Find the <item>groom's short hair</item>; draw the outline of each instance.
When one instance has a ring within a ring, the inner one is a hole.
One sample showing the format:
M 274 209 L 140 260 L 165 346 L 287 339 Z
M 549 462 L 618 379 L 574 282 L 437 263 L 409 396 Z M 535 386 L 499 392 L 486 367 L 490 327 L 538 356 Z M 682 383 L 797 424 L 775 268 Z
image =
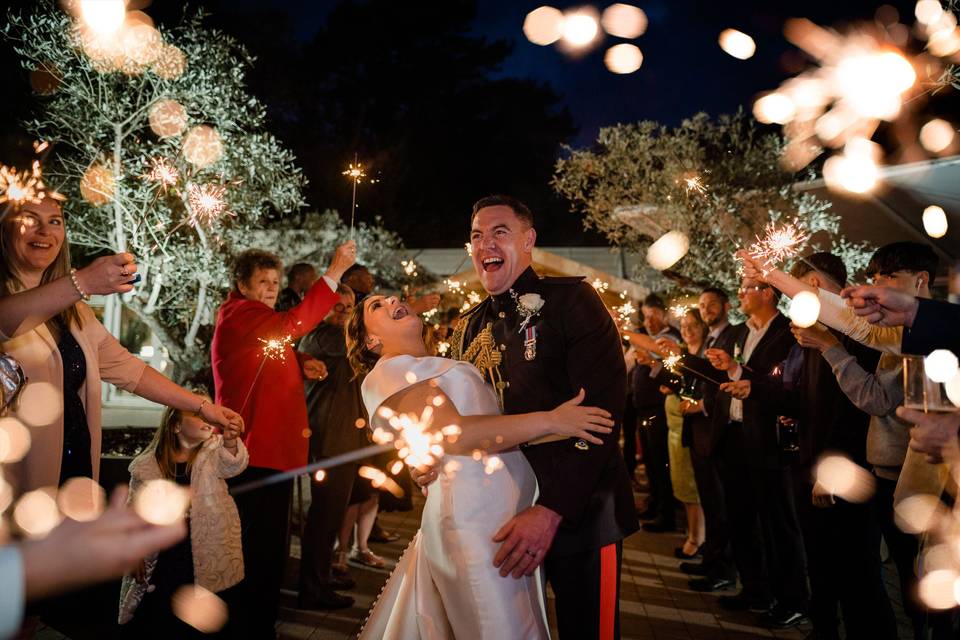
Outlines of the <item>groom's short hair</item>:
M 510 208 L 515 214 L 520 219 L 530 227 L 534 227 L 534 216 L 528 207 L 520 200 L 511 196 L 494 194 L 484 197 L 475 202 L 472 209 L 471 223 L 480 210 L 487 207 L 498 206 L 505 206 Z

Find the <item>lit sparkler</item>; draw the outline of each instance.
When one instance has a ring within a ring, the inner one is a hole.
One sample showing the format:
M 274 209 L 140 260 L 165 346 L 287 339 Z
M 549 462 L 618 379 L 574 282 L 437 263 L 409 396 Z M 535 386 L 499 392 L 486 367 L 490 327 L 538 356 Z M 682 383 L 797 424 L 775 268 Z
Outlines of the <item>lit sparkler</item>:
M 682 357 L 680 354 L 674 354 L 663 358 L 663 366 L 669 370 L 675 373 L 679 373 L 680 365 L 680 361 Z
M 222 215 L 235 215 L 226 209 L 226 202 L 224 198 L 227 189 L 221 185 L 207 184 L 199 185 L 191 184 L 187 186 L 188 201 L 191 209 L 187 224 L 194 226 L 203 223 L 209 225 Z
M 438 355 L 442 356 L 446 356 L 450 348 L 450 342 L 442 341 L 437 344 L 437 351 Z
M 179 176 L 179 172 L 177 168 L 167 163 L 165 158 L 161 157 L 151 159 L 151 166 L 150 171 L 143 176 L 143 178 L 152 182 L 158 183 L 161 190 L 165 193 L 168 187 L 176 186 Z
M 347 169 L 341 174 L 347 176 L 352 180 L 353 184 L 350 229 L 352 239 L 353 236 L 354 222 L 357 205 L 357 187 L 360 180 L 366 176 L 362 166 L 357 160 L 356 154 L 354 162 L 349 164 Z
M 794 256 L 801 250 L 810 237 L 810 236 L 796 220 L 779 226 L 774 222 L 770 222 L 766 225 L 763 237 L 757 236 L 757 241 L 748 250 L 749 255 L 756 260 L 763 260 L 767 265 L 776 264 Z
M 464 292 L 463 285 L 462 281 L 446 279 L 443 284 L 446 286 L 449 293 L 460 294 L 461 296 Z
M 676 304 L 671 306 L 669 310 L 672 315 L 677 318 L 681 318 L 685 316 L 687 312 L 694 308 L 694 305 L 690 304 Z
M 706 194 L 707 187 L 703 182 L 701 176 L 694 174 L 682 178 L 687 193 L 696 193 L 702 195 Z
M 418 277 L 418 271 L 417 273 L 418 266 L 413 259 L 401 261 L 401 265 L 403 268 L 406 275 L 410 277 Z
M 38 204 L 45 198 L 49 197 L 60 201 L 65 200 L 64 196 L 52 190 L 48 190 L 43 181 L 42 171 L 39 160 L 34 160 L 30 170 L 19 171 L 14 167 L 0 166 L 0 204 L 9 203 L 16 208 L 26 203 Z M 40 149 L 44 148 L 41 144 Z
M 604 281 L 599 278 L 595 278 L 592 284 L 593 288 L 599 293 L 602 293 L 607 291 L 609 287 L 609 283 Z
M 284 362 L 286 358 L 287 347 L 292 347 L 293 341 L 289 334 L 279 338 L 265 339 L 257 339 L 263 344 L 262 351 L 262 355 L 267 359 Z

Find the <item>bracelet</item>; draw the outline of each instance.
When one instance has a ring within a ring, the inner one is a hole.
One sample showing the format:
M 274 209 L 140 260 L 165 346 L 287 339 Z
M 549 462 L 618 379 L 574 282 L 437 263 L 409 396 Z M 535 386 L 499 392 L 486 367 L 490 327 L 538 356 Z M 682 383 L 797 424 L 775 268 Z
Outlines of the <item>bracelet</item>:
M 209 400 L 208 400 L 204 398 L 196 411 L 197 415 L 201 414 L 203 407 L 207 404 L 209 404 Z
M 74 286 L 76 290 L 80 295 L 82 300 L 89 301 L 91 296 L 85 292 L 80 285 L 76 275 L 77 270 L 74 268 L 72 268 L 69 275 Z

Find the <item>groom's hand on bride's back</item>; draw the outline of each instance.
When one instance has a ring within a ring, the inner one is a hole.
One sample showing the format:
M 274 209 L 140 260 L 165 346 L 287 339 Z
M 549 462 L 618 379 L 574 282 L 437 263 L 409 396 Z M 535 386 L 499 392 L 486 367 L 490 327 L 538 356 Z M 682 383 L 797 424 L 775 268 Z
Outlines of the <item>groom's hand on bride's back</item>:
M 543 561 L 551 546 L 561 519 L 560 515 L 548 508 L 541 505 L 534 505 L 519 513 L 510 520 L 495 534 L 493 541 L 502 543 L 494 558 L 493 565 L 500 568 L 500 575 L 504 577 L 512 574 L 513 578 L 517 579 L 523 576 L 530 576 Z

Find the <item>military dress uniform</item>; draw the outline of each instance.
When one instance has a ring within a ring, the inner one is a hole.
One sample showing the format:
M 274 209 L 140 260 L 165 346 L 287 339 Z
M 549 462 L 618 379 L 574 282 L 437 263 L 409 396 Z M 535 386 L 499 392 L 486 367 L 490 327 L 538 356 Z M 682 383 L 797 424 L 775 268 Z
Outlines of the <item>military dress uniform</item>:
M 452 338 L 451 357 L 473 363 L 495 388 L 504 414 L 518 414 L 550 410 L 574 397 L 582 387 L 587 392 L 583 405 L 602 407 L 611 413 L 616 424 L 612 433 L 599 436 L 605 443 L 597 445 L 573 438 L 520 446 L 537 477 L 539 490 L 537 503 L 559 514 L 563 518 L 543 566 L 555 595 L 560 638 L 619 638 L 619 574 L 623 539 L 638 529 L 630 479 L 618 447 L 626 387 L 626 372 L 617 328 L 595 290 L 580 277 L 570 278 L 539 277 L 530 267 L 521 274 L 508 292 L 487 298 L 462 315 Z

